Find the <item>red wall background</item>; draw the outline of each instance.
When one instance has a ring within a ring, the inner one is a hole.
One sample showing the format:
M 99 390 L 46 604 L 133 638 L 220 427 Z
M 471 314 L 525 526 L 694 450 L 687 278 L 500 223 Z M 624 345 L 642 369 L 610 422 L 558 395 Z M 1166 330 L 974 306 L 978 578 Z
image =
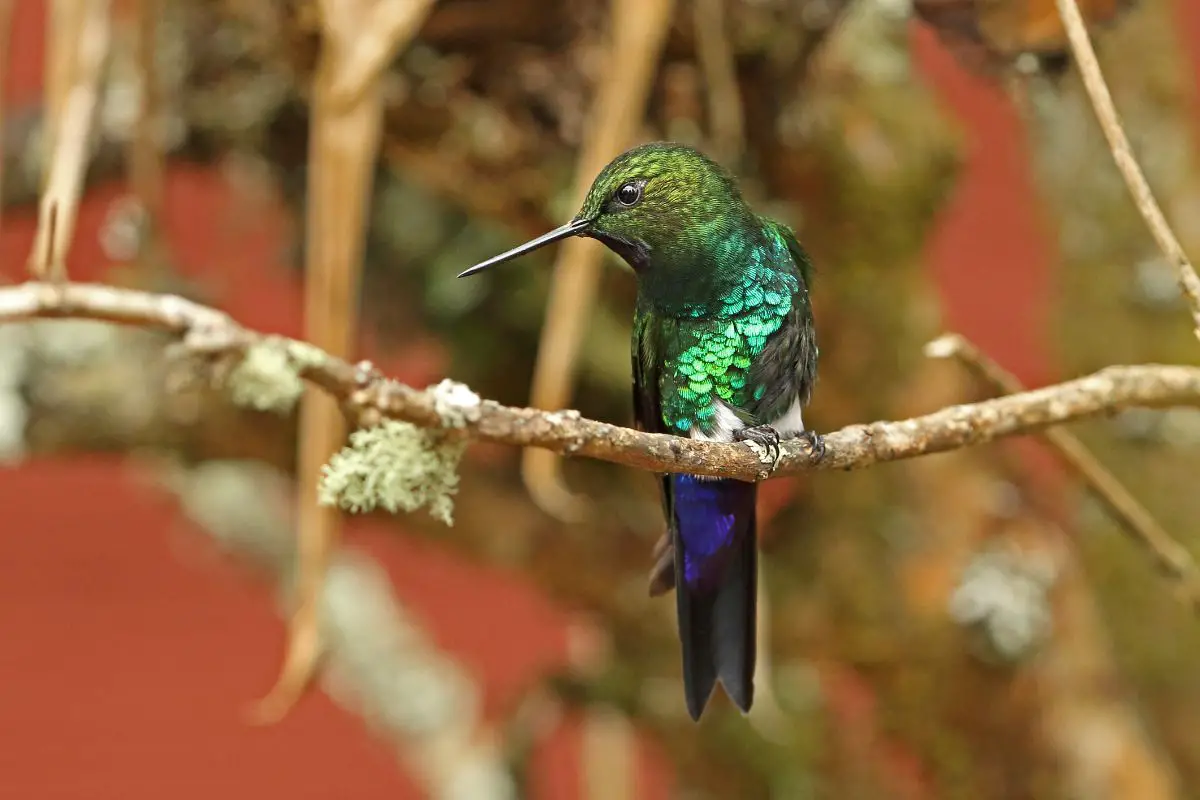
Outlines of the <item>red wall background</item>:
M 0 797 L 135 800 L 140 798 L 285 797 L 418 798 L 421 792 L 399 767 L 389 744 L 370 738 L 360 723 L 315 693 L 280 725 L 261 729 L 244 724 L 240 713 L 271 685 L 282 653 L 283 631 L 269 592 L 210 551 L 167 501 L 139 487 L 117 459 L 90 458 L 32 463 L 0 472 L 0 504 L 5 524 L 0 539 Z M 920 67 L 968 131 L 973 150 L 954 197 L 928 246 L 930 268 L 945 297 L 947 327 L 965 333 L 1031 384 L 1054 376 L 1045 343 L 1054 254 L 1039 222 L 1018 120 L 1000 93 L 963 73 L 926 30 L 913 28 Z M 487 707 L 494 711 L 546 666 L 564 660 L 567 617 L 511 576 L 467 565 L 438 549 L 352 519 L 349 536 L 387 565 L 399 596 L 425 618 L 434 637 L 484 682 Z M 281 221 L 268 219 L 253 231 L 231 231 L 227 192 L 219 175 L 174 167 L 168 177 L 165 225 L 184 268 L 222 292 L 222 305 L 249 326 L 296 335 L 300 329 L 300 291 L 277 260 Z M 20 0 L 5 99 L 14 106 L 37 101 L 40 90 L 42 0 Z M 576 797 L 578 738 L 568 725 L 536 757 L 537 797 Z M 94 277 L 102 260 L 96 233 L 117 187 L 92 191 L 83 206 L 71 262 L 73 277 Z M 9 214 L 0 237 L 0 271 L 19 277 L 32 239 L 33 218 Z M 640 772 L 641 798 L 667 798 L 669 772 L 647 754 Z M 436 379 L 441 366 L 424 357 L 382 365 L 395 375 L 418 382 Z M 1189 42 L 1200 42 L 1200 6 L 1178 2 Z

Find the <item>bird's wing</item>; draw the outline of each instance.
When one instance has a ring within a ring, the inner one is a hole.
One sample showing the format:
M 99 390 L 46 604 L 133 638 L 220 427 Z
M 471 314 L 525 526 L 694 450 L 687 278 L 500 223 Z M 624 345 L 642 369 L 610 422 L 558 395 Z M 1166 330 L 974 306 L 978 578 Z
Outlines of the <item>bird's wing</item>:
M 639 307 L 635 316 L 632 338 L 632 394 L 635 426 L 638 430 L 657 433 L 669 432 L 663 417 L 661 405 L 661 380 L 663 361 L 660 318 Z M 660 475 L 661 493 L 666 519 L 671 521 L 673 513 L 672 494 L 668 475 Z
M 635 317 L 632 347 L 632 390 L 635 425 L 637 429 L 649 432 L 666 432 L 666 424 L 663 418 L 661 404 L 661 380 L 664 355 L 661 344 L 661 327 L 659 319 L 640 308 Z
M 770 336 L 750 371 L 749 384 L 762 394 L 755 410 L 761 419 L 770 422 L 787 413 L 794 399 L 806 404 L 815 381 L 818 356 L 809 291 L 812 269 L 811 261 L 790 228 L 771 220 L 764 220 L 765 229 L 785 246 L 793 264 L 793 269 L 778 272 L 780 282 L 776 289 L 783 292 L 785 285 L 791 285 L 791 308 L 779 330 Z
M 802 280 L 802 290 L 811 285 L 813 269 L 813 265 L 809 256 L 790 227 L 771 219 L 763 217 L 762 220 L 765 228 L 783 241 L 796 266 Z

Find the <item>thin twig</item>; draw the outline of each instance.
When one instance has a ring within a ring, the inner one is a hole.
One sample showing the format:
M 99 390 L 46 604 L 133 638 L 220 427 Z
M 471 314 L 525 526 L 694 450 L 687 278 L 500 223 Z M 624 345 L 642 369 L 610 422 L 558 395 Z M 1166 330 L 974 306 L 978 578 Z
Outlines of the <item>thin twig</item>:
M 72 238 L 87 159 L 90 129 L 98 99 L 102 72 L 109 50 L 111 27 L 109 0 L 58 0 L 50 6 L 54 11 L 51 58 L 59 71 L 55 76 L 55 92 L 61 92 L 46 109 L 51 138 L 50 163 L 40 204 L 38 227 L 29 265 L 30 271 L 39 278 L 52 277 L 57 280 L 65 279 L 65 260 Z
M 595 175 L 633 139 L 644 116 L 646 103 L 673 15 L 675 0 L 614 0 L 610 4 L 609 50 L 612 54 L 589 111 L 589 133 L 575 167 L 573 194 L 576 207 L 581 204 Z M 531 404 L 555 410 L 570 402 L 578 354 L 599 285 L 603 254 L 594 244 L 571 239 L 558 252 L 531 384 Z M 629 755 L 632 744 L 627 720 L 603 711 L 588 712 L 583 722 L 583 795 L 589 800 L 617 796 L 634 785 Z M 547 451 L 529 450 L 522 454 L 521 475 L 531 498 L 542 510 L 562 520 L 579 520 L 586 512 L 586 501 L 569 490 L 562 476 L 560 459 Z
M 1081 72 L 1082 80 L 1115 162 L 1144 220 L 1163 255 L 1178 271 L 1180 285 L 1189 300 L 1196 334 L 1200 338 L 1200 279 L 1165 217 L 1132 151 L 1101 70 L 1076 0 L 1055 0 L 1068 36 L 1072 52 Z
M 610 4 L 609 63 L 589 112 L 589 135 L 576 165 L 573 193 L 576 207 L 581 204 L 595 175 L 632 140 L 644 116 L 645 106 L 671 22 L 675 0 L 614 0 Z M 568 242 L 558 253 L 531 386 L 531 404 L 554 410 L 568 404 L 572 392 L 577 358 L 600 281 L 603 252 L 593 244 L 581 240 Z M 601 800 L 628 795 L 634 784 L 630 758 L 632 745 L 631 724 L 617 711 L 590 708 L 583 719 L 582 796 L 587 800 Z M 570 491 L 562 476 L 560 460 L 549 452 L 528 449 L 522 456 L 522 478 L 534 502 L 546 512 L 563 520 L 579 520 L 587 510 L 584 499 Z M 601 668 L 610 655 L 598 654 L 596 667 Z
M 1177 583 L 1180 598 L 1195 611 L 1200 612 L 1200 568 L 1187 550 L 1159 525 L 1147 509 L 1091 453 L 1077 436 L 1064 428 L 1050 428 L 1042 432 L 1045 439 L 1062 462 L 1079 475 L 1097 499 L 1101 503 L 1133 541 L 1146 550 L 1159 570 Z M 937 357 L 954 357 L 1002 394 L 1012 395 L 1025 391 L 1021 382 L 961 336 L 950 334 L 930 343 L 926 352 Z
M 45 10 L 45 44 L 43 78 L 43 122 L 41 134 L 45 144 L 52 145 L 56 140 L 61 111 L 72 82 L 73 65 L 76 57 L 75 44 L 79 37 L 81 0 L 47 0 Z
M 338 358 L 348 358 L 358 327 L 358 298 L 371 190 L 379 149 L 384 102 L 380 76 L 386 63 L 415 33 L 428 10 L 431 0 L 321 0 L 322 48 L 313 86 L 306 222 L 305 330 L 309 341 Z M 260 720 L 279 720 L 302 695 L 314 676 L 320 651 L 317 603 L 334 543 L 338 537 L 338 510 L 313 502 L 322 467 L 344 442 L 345 426 L 336 406 L 323 395 L 308 393 L 301 406 L 298 476 L 298 542 L 296 609 L 289 630 L 288 649 L 278 682 L 257 709 Z
M 724 0 L 695 0 L 693 21 L 696 41 L 696 52 L 708 92 L 707 99 L 709 130 L 718 159 L 731 166 L 740 158 L 744 145 L 743 112 L 734 54 L 729 41 Z
M 320 57 L 313 83 L 308 182 L 306 191 L 304 327 L 307 340 L 338 358 L 348 358 L 357 329 L 357 312 L 362 243 L 382 109 L 377 92 L 367 94 L 351 105 L 333 103 L 331 90 L 372 6 L 371 0 L 323 0 L 319 5 L 323 33 Z M 297 547 L 295 607 L 288 628 L 287 646 L 282 669 L 274 686 L 253 712 L 257 721 L 274 722 L 282 718 L 304 694 L 316 672 L 321 649 L 317 602 L 339 531 L 338 509 L 314 503 L 322 467 L 344 442 L 345 424 L 335 404 L 326 396 L 308 392 L 301 402 L 297 483 Z
M 611 5 L 610 59 L 589 114 L 589 135 L 575 167 L 573 198 L 576 206 L 581 204 L 593 179 L 606 163 L 631 142 L 643 117 L 646 100 L 672 18 L 674 0 L 616 0 Z M 587 327 L 591 307 L 598 288 L 603 252 L 592 242 L 570 238 L 559 247 L 534 369 L 530 403 L 546 409 L 562 408 L 570 401 L 577 354 Z M 564 485 L 559 459 L 546 452 L 527 451 L 522 458 L 522 479 L 538 507 L 561 520 L 580 519 L 585 504 Z
M 337 77 L 330 91 L 335 104 L 352 106 L 369 90 L 400 49 L 414 37 L 432 9 L 435 0 L 378 0 L 370 10 L 368 20 L 354 20 L 353 48 L 346 52 Z M 343 24 L 328 17 L 324 22 L 325 26 Z
M 134 0 L 130 11 L 136 48 L 137 77 L 139 85 L 139 105 L 134 134 L 130 143 L 128 170 L 129 180 L 142 212 L 142 235 L 137 257 L 138 268 L 147 279 L 154 276 L 165 264 L 161 231 L 164 165 L 165 157 L 159 132 L 161 120 L 161 102 L 156 61 L 158 17 L 162 10 L 161 0 Z
M 751 481 L 796 474 L 815 469 L 849 470 L 982 444 L 1006 437 L 1036 433 L 1052 426 L 1114 413 L 1129 408 L 1200 407 L 1200 367 L 1153 364 L 1113 366 L 1073 380 L 981 402 L 951 406 L 915 418 L 852 425 L 825 435 L 825 456 L 815 463 L 804 443 L 784 442 L 775 469 L 748 443 L 717 443 L 639 431 L 584 418 L 574 411 L 552 411 L 504 406 L 460 391 L 453 402 L 436 390 L 420 390 L 385 378 L 367 365 L 309 351 L 300 375 L 338 401 L 351 418 L 367 425 L 385 417 L 446 430 L 446 434 L 501 444 L 537 447 L 572 456 L 592 458 L 650 471 L 727 477 Z M 197 352 L 237 351 L 268 337 L 245 328 L 220 311 L 171 295 L 149 293 L 94 284 L 53 284 L 30 282 L 0 289 L 0 323 L 42 318 L 92 319 L 160 330 L 184 338 L 186 346 Z M 447 425 L 447 413 L 464 415 L 462 427 Z
M 5 127 L 5 90 L 11 53 L 10 45 L 15 3 L 11 0 L 0 0 L 0 228 L 2 228 L 4 173 L 4 167 L 6 162 Z

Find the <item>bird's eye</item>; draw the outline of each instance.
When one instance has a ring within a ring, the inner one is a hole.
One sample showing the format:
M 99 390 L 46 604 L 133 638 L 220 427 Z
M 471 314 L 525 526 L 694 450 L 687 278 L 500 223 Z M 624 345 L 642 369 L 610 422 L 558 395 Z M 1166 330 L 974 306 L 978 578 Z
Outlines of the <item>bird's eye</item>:
M 642 188 L 638 183 L 630 183 L 626 183 L 619 187 L 615 194 L 616 200 L 624 206 L 633 206 L 642 198 Z

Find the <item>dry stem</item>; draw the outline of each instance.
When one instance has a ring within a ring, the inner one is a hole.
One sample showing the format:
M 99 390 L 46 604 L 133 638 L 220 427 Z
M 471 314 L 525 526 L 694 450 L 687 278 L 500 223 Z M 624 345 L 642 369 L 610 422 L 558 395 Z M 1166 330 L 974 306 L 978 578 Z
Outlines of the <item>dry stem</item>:
M 1163 255 L 1178 270 L 1180 286 L 1189 300 L 1196 335 L 1200 338 L 1200 279 L 1154 197 L 1149 184 L 1135 158 L 1102 73 L 1076 0 L 1056 0 L 1075 60 L 1079 67 L 1084 85 L 1116 164 L 1144 220 Z
M 580 206 L 595 175 L 635 137 L 672 17 L 674 0 L 614 0 L 611 13 L 610 50 L 613 54 L 589 114 L 591 132 L 575 168 L 573 200 Z M 558 409 L 569 403 L 577 355 L 598 286 L 603 251 L 594 243 L 572 237 L 559 245 L 531 389 L 531 404 L 541 408 Z M 561 519 L 578 519 L 583 511 L 582 501 L 568 490 L 562 479 L 559 460 L 547 452 L 529 451 L 523 456 L 522 475 L 531 497 L 543 510 Z
M 47 93 L 51 95 L 46 110 L 52 146 L 50 163 L 40 204 L 38 226 L 29 266 L 35 277 L 65 279 L 65 258 L 72 238 L 88 154 L 89 132 L 98 100 L 101 77 L 109 49 L 111 28 L 109 0 L 56 0 L 51 6 L 52 11 L 50 44 L 48 56 L 54 68 L 47 80 Z
M 328 640 L 328 659 L 322 664 L 327 695 L 344 710 L 361 716 L 373 732 L 396 744 L 403 760 L 431 798 L 454 796 L 458 770 L 475 769 L 472 800 L 511 800 L 515 790 L 481 713 L 478 684 L 452 656 L 438 647 L 413 615 L 394 597 L 385 570 L 366 554 L 340 547 L 331 560 L 337 575 L 322 587 L 328 613 L 321 623 Z M 285 598 L 291 593 L 295 536 L 284 506 L 290 483 L 284 475 L 251 463 L 211 461 L 191 469 L 170 461 L 146 463 L 147 478 L 178 495 L 182 510 L 223 549 L 246 563 L 263 569 Z M 354 603 L 330 601 L 343 596 L 352 590 Z M 436 696 L 430 704 L 429 689 Z
M 353 47 L 340 56 L 338 72 L 330 91 L 335 104 L 352 106 L 371 90 L 379 77 L 401 47 L 414 37 L 433 7 L 433 0 L 376 0 L 369 10 L 367 22 L 330 12 L 335 4 L 326 2 L 321 5 L 327 30 L 340 25 L 353 24 L 353 31 L 349 36 L 338 30 L 337 35 Z
M 379 147 L 384 101 L 380 78 L 387 61 L 415 34 L 432 0 L 321 0 L 322 50 L 314 82 L 307 196 L 305 310 L 306 335 L 313 344 L 340 358 L 348 357 L 357 329 L 358 297 L 371 188 Z M 343 443 L 346 429 L 337 408 L 327 397 L 310 393 L 302 402 L 298 482 L 298 543 L 296 609 L 289 629 L 288 650 L 279 680 L 257 709 L 261 719 L 274 720 L 286 713 L 302 695 L 315 673 L 320 650 L 317 604 L 333 545 L 338 535 L 338 511 L 315 503 L 315 490 L 324 464 Z
M 129 180 L 143 215 L 143 235 L 137 261 L 144 277 L 151 277 L 164 266 L 160 226 L 162 217 L 164 166 L 165 159 L 159 133 L 160 127 L 161 101 L 155 61 L 158 18 L 162 11 L 161 0 L 134 0 L 131 10 L 139 85 L 139 100 L 138 115 L 129 153 Z
M 6 161 L 5 130 L 5 94 L 4 90 L 7 83 L 7 73 L 11 50 L 9 46 L 13 21 L 15 3 L 11 0 L 0 0 L 0 222 L 2 222 L 3 206 L 2 198 L 4 182 L 4 166 Z
M 696 40 L 696 51 L 708 91 L 707 104 L 710 134 L 719 160 L 731 165 L 741 157 L 744 144 L 743 115 L 734 54 L 728 38 L 724 0 L 695 0 L 693 20 Z
M 1189 552 L 1163 529 L 1144 506 L 1091 453 L 1078 437 L 1064 428 L 1049 428 L 1042 433 L 1055 453 L 1068 468 L 1077 473 L 1095 496 L 1133 541 L 1146 550 L 1159 570 L 1177 584 L 1180 598 L 1195 611 L 1200 612 L 1200 570 Z M 1022 392 L 1024 388 L 1017 379 L 959 335 L 946 335 L 929 346 L 934 355 L 955 357 L 1001 393 L 1010 395 Z

